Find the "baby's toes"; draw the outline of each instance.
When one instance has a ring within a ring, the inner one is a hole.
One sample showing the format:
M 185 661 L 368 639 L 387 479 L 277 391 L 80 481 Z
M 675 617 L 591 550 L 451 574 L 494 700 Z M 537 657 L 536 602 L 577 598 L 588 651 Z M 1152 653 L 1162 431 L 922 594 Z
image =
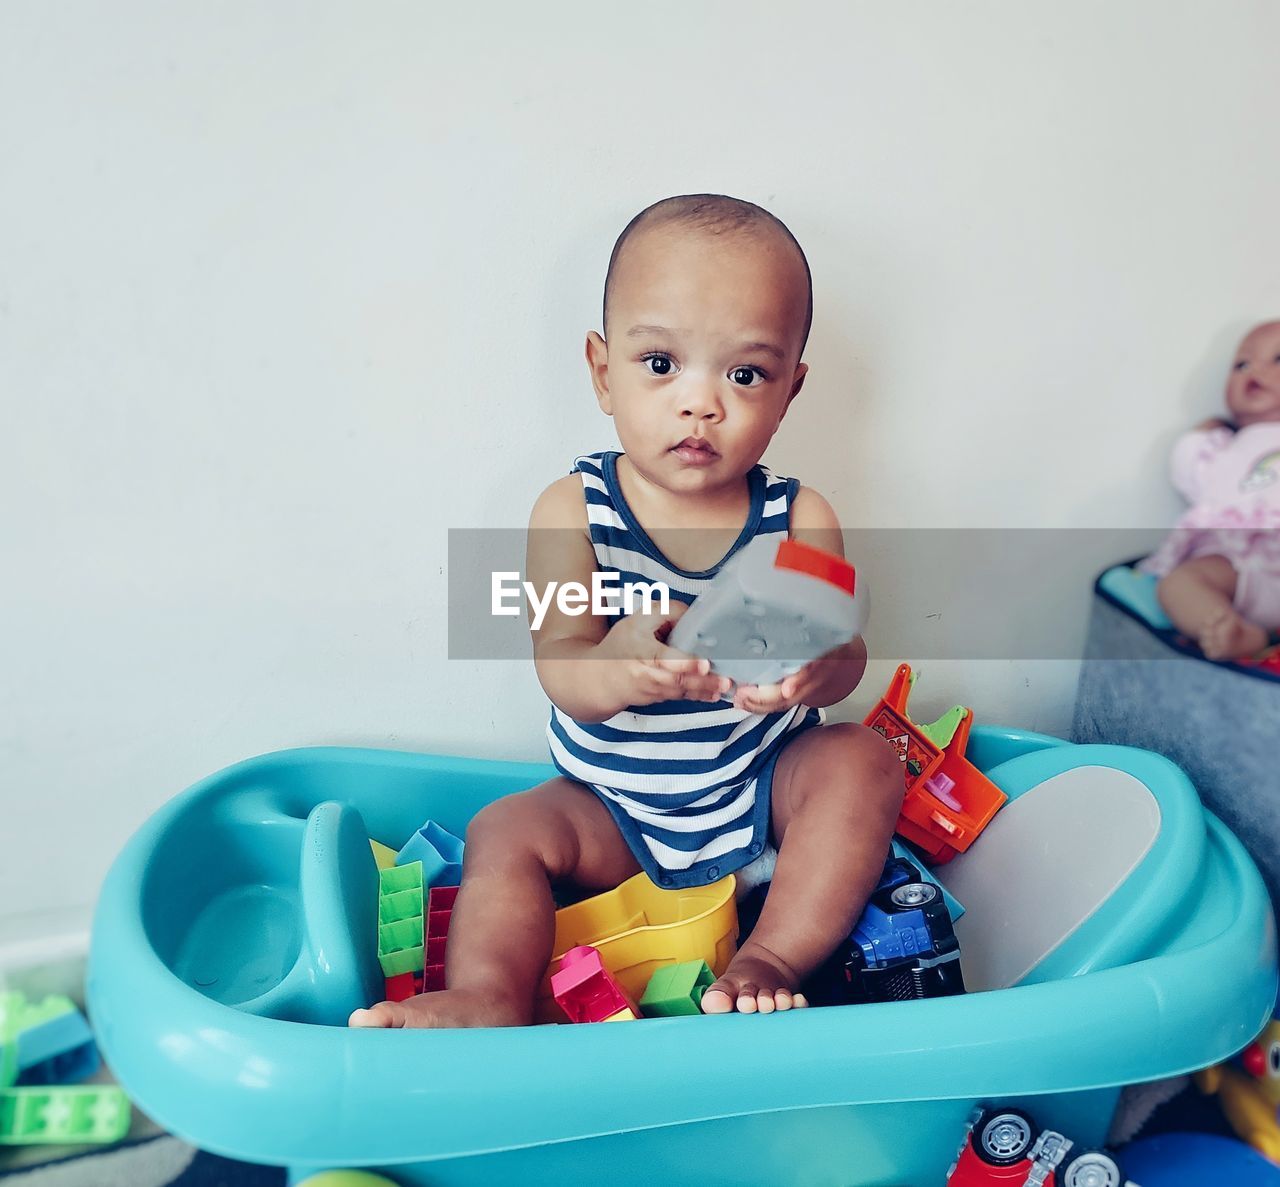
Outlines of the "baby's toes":
M 385 1001 L 366 1009 L 356 1009 L 349 1017 L 348 1026 L 359 1028 L 399 1028 L 405 1026 L 405 1012 L 399 1003 Z
M 754 983 L 748 983 L 739 987 L 736 999 L 736 1007 L 738 1012 L 745 1014 L 751 1014 L 758 1011 L 765 1012 L 760 1005 L 760 999 L 765 996 Z
M 722 977 L 705 991 L 701 1000 L 701 1009 L 704 1014 L 721 1014 L 733 1011 L 736 997 L 736 988 Z
M 773 994 L 775 1009 L 780 1012 L 791 1009 L 794 1003 L 793 995 L 786 988 L 781 988 Z

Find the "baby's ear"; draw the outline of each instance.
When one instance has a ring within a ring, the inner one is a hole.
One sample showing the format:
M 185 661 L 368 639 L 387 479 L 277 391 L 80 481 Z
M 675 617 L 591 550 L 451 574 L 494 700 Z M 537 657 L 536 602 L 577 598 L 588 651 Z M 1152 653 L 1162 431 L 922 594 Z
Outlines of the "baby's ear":
M 606 415 L 613 416 L 608 381 L 608 347 L 606 341 L 595 331 L 589 331 L 586 338 L 585 349 L 586 359 L 599 406 Z
M 787 405 L 798 395 L 802 387 L 808 371 L 808 366 L 804 363 L 798 363 L 796 369 L 793 379 L 791 388 L 787 398 Z

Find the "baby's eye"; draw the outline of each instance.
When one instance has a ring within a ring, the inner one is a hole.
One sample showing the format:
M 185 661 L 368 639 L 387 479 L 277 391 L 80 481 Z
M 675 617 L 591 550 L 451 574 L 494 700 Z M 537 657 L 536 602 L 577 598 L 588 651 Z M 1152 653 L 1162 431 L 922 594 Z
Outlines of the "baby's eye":
M 665 354 L 655 352 L 642 356 L 641 361 L 646 367 L 650 374 L 660 377 L 664 377 L 674 372 L 674 361 Z
M 728 376 L 735 385 L 747 387 L 757 386 L 766 380 L 767 376 L 758 368 L 750 366 L 743 366 L 732 369 Z
M 1240 372 L 1247 368 L 1248 365 L 1247 360 L 1237 360 L 1233 365 L 1233 371 Z

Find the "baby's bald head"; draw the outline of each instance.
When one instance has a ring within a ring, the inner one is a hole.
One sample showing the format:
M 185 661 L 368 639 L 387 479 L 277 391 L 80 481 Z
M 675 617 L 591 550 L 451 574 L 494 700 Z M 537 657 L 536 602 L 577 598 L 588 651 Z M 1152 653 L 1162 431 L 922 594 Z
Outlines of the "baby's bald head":
M 709 236 L 734 235 L 756 236 L 783 242 L 794 256 L 802 273 L 803 309 L 797 308 L 796 315 L 801 322 L 800 349 L 802 354 L 811 327 L 813 306 L 811 273 L 803 250 L 784 223 L 762 207 L 743 200 L 717 194 L 696 194 L 670 197 L 645 208 L 628 223 L 616 241 L 610 259 L 605 283 L 603 309 L 604 335 L 608 339 L 611 293 L 627 244 L 645 232 L 661 228 L 686 229 L 692 233 Z

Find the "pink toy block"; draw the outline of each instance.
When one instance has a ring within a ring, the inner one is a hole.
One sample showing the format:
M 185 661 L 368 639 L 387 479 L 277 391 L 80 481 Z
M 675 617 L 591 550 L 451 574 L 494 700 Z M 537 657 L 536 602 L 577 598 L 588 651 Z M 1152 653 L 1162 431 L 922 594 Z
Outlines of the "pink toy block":
M 451 917 L 458 890 L 458 886 L 439 886 L 430 888 L 426 907 L 424 967 L 422 985 L 424 993 L 445 989 L 445 954 Z
M 432 992 L 446 989 L 445 974 L 445 966 L 441 963 L 427 965 L 423 972 L 423 992 Z
M 578 946 L 567 951 L 562 958 L 560 969 L 551 980 L 553 996 L 571 1022 L 579 1023 L 621 1020 L 618 1015 L 628 1010 L 634 1019 L 640 1016 L 639 1009 L 604 966 L 598 950 L 589 946 Z
M 458 886 L 439 886 L 430 888 L 428 894 L 431 910 L 444 910 L 451 911 L 456 899 L 459 888 Z

